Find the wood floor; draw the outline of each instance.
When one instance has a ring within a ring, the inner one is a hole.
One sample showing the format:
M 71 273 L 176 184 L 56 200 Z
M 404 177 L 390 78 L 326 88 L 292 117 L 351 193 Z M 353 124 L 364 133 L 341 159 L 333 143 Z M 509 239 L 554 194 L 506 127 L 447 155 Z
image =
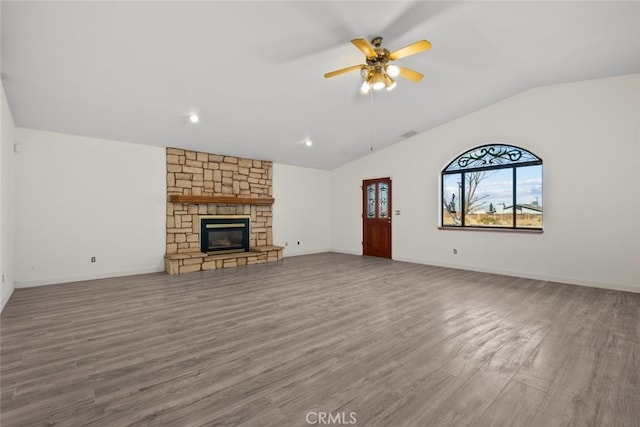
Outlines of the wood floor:
M 328 253 L 288 258 L 281 262 L 176 276 L 160 273 L 15 290 L 1 317 L 1 423 L 2 427 L 39 425 L 306 426 L 328 421 L 360 426 L 640 426 L 640 295 L 355 256 Z

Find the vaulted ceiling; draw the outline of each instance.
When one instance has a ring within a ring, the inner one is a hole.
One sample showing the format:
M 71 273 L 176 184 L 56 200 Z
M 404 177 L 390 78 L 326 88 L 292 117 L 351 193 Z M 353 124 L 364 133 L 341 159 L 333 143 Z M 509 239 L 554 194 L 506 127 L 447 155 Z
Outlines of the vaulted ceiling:
M 588 1 L 551 2 L 497 1 L 446 2 L 360 1 L 215 1 L 70 2 L 1 1 L 2 79 L 16 126 L 151 145 L 179 147 L 208 152 L 271 160 L 285 164 L 330 169 L 395 143 L 416 132 L 422 132 L 504 98 L 536 86 L 640 72 L 640 2 Z M 361 77 L 357 71 L 325 80 L 323 73 L 363 62 L 363 54 L 349 42 L 355 38 L 369 39 L 380 34 L 391 51 L 424 38 L 432 42 L 432 49 L 397 62 L 426 75 L 418 84 L 400 78 L 394 91 L 359 95 Z M 192 125 L 187 118 L 192 113 L 200 114 L 200 122 Z M 308 137 L 314 142 L 310 148 L 302 143 Z

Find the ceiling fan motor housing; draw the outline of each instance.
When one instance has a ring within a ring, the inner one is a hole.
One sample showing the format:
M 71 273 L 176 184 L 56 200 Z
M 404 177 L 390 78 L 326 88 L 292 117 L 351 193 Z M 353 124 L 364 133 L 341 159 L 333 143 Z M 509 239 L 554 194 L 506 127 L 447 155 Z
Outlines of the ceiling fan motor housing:
M 371 39 L 371 44 L 373 45 L 373 49 L 376 54 L 376 57 L 367 57 L 366 60 L 367 64 L 373 66 L 378 65 L 382 65 L 386 64 L 389 60 L 390 52 L 385 48 L 381 47 L 383 38 L 379 36 Z

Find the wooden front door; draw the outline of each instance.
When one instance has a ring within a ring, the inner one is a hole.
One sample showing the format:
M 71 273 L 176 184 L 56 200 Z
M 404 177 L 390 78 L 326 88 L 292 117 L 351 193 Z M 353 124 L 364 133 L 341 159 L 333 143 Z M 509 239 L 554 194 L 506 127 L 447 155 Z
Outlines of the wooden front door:
M 379 179 L 363 180 L 362 190 L 363 196 L 363 255 L 368 256 L 375 256 L 391 259 L 391 178 L 377 178 Z

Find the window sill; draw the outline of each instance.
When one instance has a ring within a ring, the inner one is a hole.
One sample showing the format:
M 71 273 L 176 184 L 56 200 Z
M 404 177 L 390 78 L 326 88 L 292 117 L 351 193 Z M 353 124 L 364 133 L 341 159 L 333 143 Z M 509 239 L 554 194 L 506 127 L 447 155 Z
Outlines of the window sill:
M 529 234 L 543 234 L 543 229 L 527 229 L 521 228 L 517 229 L 511 228 L 487 227 L 454 227 L 456 226 L 447 227 L 439 226 L 438 229 L 448 231 L 469 231 L 492 232 L 508 233 Z

